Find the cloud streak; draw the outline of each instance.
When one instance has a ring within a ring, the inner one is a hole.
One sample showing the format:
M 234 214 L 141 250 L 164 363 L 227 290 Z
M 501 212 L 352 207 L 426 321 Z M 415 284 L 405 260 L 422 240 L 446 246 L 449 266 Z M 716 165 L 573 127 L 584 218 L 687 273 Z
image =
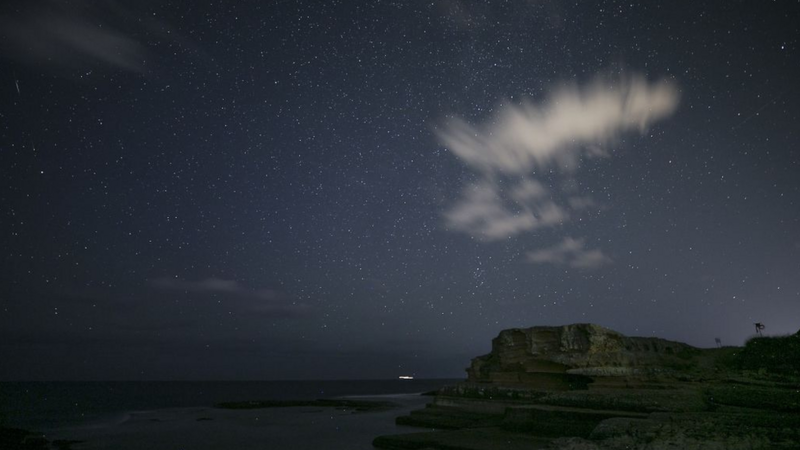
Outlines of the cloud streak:
M 104 26 L 89 18 L 56 13 L 46 13 L 40 16 L 33 15 L 14 21 L 6 19 L 0 20 L 5 35 L 19 57 L 30 61 L 72 65 L 79 61 L 98 61 L 108 65 L 129 71 L 144 72 L 144 62 L 148 53 L 146 48 L 138 42 L 109 26 Z
M 283 316 L 290 317 L 308 315 L 311 311 L 310 306 L 292 301 L 287 299 L 277 291 L 269 289 L 251 289 L 234 280 L 229 280 L 211 277 L 203 280 L 191 281 L 174 278 L 160 278 L 151 280 L 147 283 L 152 287 L 160 290 L 187 293 L 202 297 L 215 295 L 224 296 L 237 303 L 245 310 L 272 316 Z
M 142 74 L 152 73 L 159 66 L 159 57 L 150 46 L 164 44 L 179 48 L 196 56 L 207 57 L 202 50 L 191 40 L 162 20 L 146 4 L 113 0 L 39 0 L 20 3 L 17 7 L 0 11 L 0 56 L 24 63 L 56 69 L 79 70 L 84 73 L 94 70 L 115 69 Z
M 527 254 L 527 260 L 532 263 L 543 264 L 565 265 L 577 269 L 593 269 L 611 263 L 611 259 L 598 249 L 585 249 L 585 239 L 575 239 L 568 236 L 560 243 L 551 247 L 529 252 Z
M 243 286 L 235 280 L 228 280 L 213 277 L 202 280 L 196 281 L 181 280 L 176 278 L 160 278 L 149 281 L 153 287 L 169 290 L 176 290 L 195 293 L 208 294 L 224 293 L 225 294 L 233 294 L 238 296 L 256 298 L 267 300 L 275 300 L 278 296 L 276 291 L 267 289 L 260 289 L 254 290 Z

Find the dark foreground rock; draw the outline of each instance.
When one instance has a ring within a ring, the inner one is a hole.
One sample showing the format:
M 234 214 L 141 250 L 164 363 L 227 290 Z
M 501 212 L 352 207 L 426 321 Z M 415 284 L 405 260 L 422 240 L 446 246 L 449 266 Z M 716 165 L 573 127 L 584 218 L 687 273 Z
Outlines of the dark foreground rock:
M 41 433 L 31 431 L 18 428 L 6 427 L 0 426 L 0 450 L 48 450 L 52 449 L 61 450 L 70 450 L 73 445 L 83 442 L 76 440 L 55 440 L 51 442 Z
M 493 342 L 491 354 L 472 359 L 467 382 L 441 389 L 426 408 L 397 419 L 397 424 L 424 427 L 434 431 L 375 438 L 374 447 L 388 449 L 473 449 L 544 448 L 568 450 L 667 449 L 800 449 L 800 374 L 793 370 L 800 359 L 800 335 L 777 338 L 753 338 L 744 348 L 698 349 L 682 343 L 655 338 L 628 337 L 596 325 L 578 324 L 565 326 L 504 330 Z
M 512 450 L 531 450 L 548 448 L 550 440 L 523 433 L 511 433 L 499 428 L 472 429 L 417 433 L 377 437 L 374 441 L 373 446 L 386 449 L 460 449 L 489 450 L 497 449 Z
M 23 429 L 6 427 L 0 427 L 0 449 L 7 450 L 46 450 L 50 448 L 50 443 L 41 433 L 37 433 Z

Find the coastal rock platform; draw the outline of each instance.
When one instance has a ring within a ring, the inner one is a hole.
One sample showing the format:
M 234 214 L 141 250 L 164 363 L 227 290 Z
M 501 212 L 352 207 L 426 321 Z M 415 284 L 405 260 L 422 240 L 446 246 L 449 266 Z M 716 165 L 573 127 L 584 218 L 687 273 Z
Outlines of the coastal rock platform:
M 504 330 L 493 340 L 491 353 L 472 359 L 465 382 L 441 389 L 427 407 L 396 419 L 398 424 L 423 427 L 433 431 L 375 438 L 374 447 L 386 449 L 485 449 L 542 448 L 569 450 L 664 449 L 800 449 L 800 374 L 793 365 L 800 361 L 800 334 L 778 338 L 754 338 L 744 347 L 701 349 L 682 343 L 656 338 L 629 337 L 591 323 L 562 326 Z

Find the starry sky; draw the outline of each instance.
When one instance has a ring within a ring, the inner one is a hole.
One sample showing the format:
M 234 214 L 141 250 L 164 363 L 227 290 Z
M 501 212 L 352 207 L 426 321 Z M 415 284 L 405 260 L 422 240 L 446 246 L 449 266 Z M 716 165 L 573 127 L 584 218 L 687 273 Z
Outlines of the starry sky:
M 490 339 L 506 328 L 593 322 L 629 335 L 665 337 L 700 346 L 741 345 L 762 321 L 767 334 L 794 333 L 800 328 L 800 42 L 800 4 L 795 1 L 624 2 L 500 1 L 219 1 L 215 2 L 30 0 L 3 2 L 0 11 L 0 380 L 334 379 L 463 377 L 470 358 L 490 351 Z

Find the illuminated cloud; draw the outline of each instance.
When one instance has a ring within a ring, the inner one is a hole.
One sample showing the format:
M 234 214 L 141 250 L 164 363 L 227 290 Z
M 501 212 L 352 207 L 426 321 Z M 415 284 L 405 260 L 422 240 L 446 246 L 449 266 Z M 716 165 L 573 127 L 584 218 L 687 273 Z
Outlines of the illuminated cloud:
M 573 213 L 600 206 L 591 197 L 578 193 L 576 177 L 581 156 L 599 158 L 611 156 L 601 146 L 616 141 L 623 132 L 634 130 L 642 132 L 652 123 L 673 113 L 679 101 L 678 89 L 669 81 L 650 83 L 642 77 L 636 76 L 613 82 L 599 79 L 582 88 L 576 86 L 558 89 L 542 104 L 509 105 L 502 108 L 494 119 L 482 126 L 474 126 L 455 118 L 437 133 L 441 141 L 461 161 L 479 174 L 478 180 L 463 187 L 461 197 L 443 214 L 447 228 L 465 233 L 484 241 L 500 240 L 545 227 L 554 227 L 568 222 Z M 597 261 L 603 261 L 602 254 L 589 253 L 574 258 L 574 266 L 595 266 Z M 541 178 L 542 173 L 559 182 L 546 185 Z
M 622 132 L 630 130 L 644 131 L 649 124 L 674 112 L 678 103 L 678 91 L 672 83 L 663 81 L 652 84 L 640 77 L 633 77 L 625 81 L 611 84 L 597 81 L 582 89 L 575 87 L 558 89 L 543 105 L 506 106 L 487 127 L 474 127 L 459 119 L 454 120 L 438 134 L 442 143 L 465 163 L 479 171 L 519 175 L 529 174 L 533 168 L 547 168 L 556 164 L 561 171 L 574 171 L 577 167 L 577 159 L 581 152 L 604 157 L 597 149 L 596 145 L 612 141 Z
M 573 268 L 582 269 L 594 269 L 611 262 L 611 259 L 598 249 L 585 249 L 585 239 L 575 239 L 567 236 L 561 243 L 551 247 L 529 252 L 527 254 L 528 261 L 534 263 L 543 264 L 566 265 Z
M 527 180 L 513 188 L 505 199 L 497 185 L 487 181 L 467 186 L 464 190 L 462 199 L 445 213 L 446 224 L 453 229 L 471 234 L 482 240 L 493 240 L 502 239 L 526 231 L 558 224 L 567 219 L 568 213 L 547 197 L 548 192 L 535 181 Z

